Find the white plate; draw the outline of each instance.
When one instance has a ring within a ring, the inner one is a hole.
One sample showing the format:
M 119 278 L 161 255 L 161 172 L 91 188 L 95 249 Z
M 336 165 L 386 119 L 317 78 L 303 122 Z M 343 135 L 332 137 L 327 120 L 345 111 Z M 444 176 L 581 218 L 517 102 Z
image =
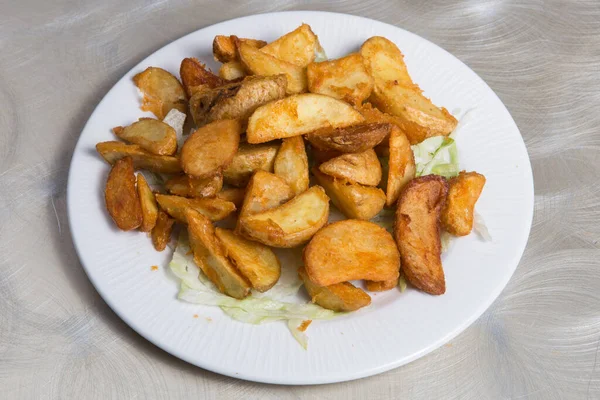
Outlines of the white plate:
M 439 47 L 407 31 L 376 21 L 349 15 L 318 12 L 287 12 L 251 16 L 225 22 L 196 31 L 162 48 L 137 65 L 116 84 L 99 104 L 83 130 L 72 159 L 68 188 L 68 208 L 73 240 L 82 263 L 91 281 L 107 303 L 123 320 L 144 337 L 168 352 L 195 365 L 222 374 L 254 381 L 283 384 L 316 384 L 356 379 L 392 369 L 425 355 L 453 338 L 482 314 L 500 293 L 516 268 L 526 244 L 533 215 L 533 178 L 526 149 L 518 129 L 505 107 L 485 82 L 460 61 Z M 105 210 L 103 189 L 109 169 L 93 148 L 98 141 L 114 140 L 110 128 L 129 124 L 141 117 L 139 95 L 130 78 L 148 66 L 161 66 L 178 76 L 180 62 L 184 57 L 195 56 L 216 70 L 211 51 L 212 40 L 216 34 L 233 34 L 270 41 L 303 23 L 310 24 L 331 59 L 357 50 L 363 41 L 373 35 L 385 36 L 397 44 L 403 52 L 412 77 L 433 101 L 459 116 L 472 109 L 469 121 L 461 130 L 457 140 L 462 168 L 486 174 L 487 183 L 476 209 L 485 217 L 493 242 L 483 242 L 474 234 L 457 240 L 443 258 L 447 287 L 446 295 L 435 297 L 410 289 L 402 294 L 395 290 L 374 295 L 370 307 L 335 320 L 313 323 L 308 330 L 309 346 L 307 352 L 297 344 L 283 322 L 256 326 L 233 321 L 216 308 L 187 304 L 176 299 L 177 285 L 166 268 L 168 252 L 156 253 L 145 233 L 117 231 Z M 151 265 L 161 266 L 158 271 L 151 271 Z

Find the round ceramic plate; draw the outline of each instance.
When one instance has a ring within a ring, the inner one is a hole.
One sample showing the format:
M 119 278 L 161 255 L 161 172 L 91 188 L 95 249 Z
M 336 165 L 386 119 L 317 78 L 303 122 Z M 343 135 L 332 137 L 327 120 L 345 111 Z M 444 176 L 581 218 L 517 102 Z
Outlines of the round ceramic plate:
M 526 245 L 533 214 L 533 182 L 531 168 L 524 142 L 509 112 L 485 82 L 460 61 L 436 45 L 397 27 L 355 16 L 318 12 L 291 12 L 256 15 L 229 21 L 198 30 L 158 50 L 127 73 L 108 93 L 94 111 L 82 133 L 73 156 L 68 185 L 68 208 L 73 240 L 82 263 L 90 279 L 109 306 L 128 324 L 148 340 L 170 353 L 197 366 L 225 375 L 255 381 L 283 384 L 316 384 L 356 379 L 389 370 L 421 357 L 452 339 L 482 314 L 500 293 L 515 270 Z M 375 35 L 384 36 L 397 44 L 404 54 L 410 74 L 436 105 L 444 106 L 459 118 L 469 109 L 469 121 L 461 127 L 457 139 L 462 169 L 479 171 L 488 180 L 476 208 L 485 220 L 493 240 L 485 243 L 474 234 L 456 240 L 443 258 L 447 290 L 443 296 L 431 296 L 410 288 L 402 294 L 397 290 L 372 295 L 372 306 L 336 319 L 314 322 L 308 330 L 309 344 L 306 351 L 291 336 L 284 322 L 256 326 L 234 321 L 217 308 L 188 304 L 176 299 L 178 285 L 166 267 L 170 256 L 168 251 L 157 253 L 145 233 L 117 231 L 105 209 L 103 190 L 109 168 L 95 152 L 95 143 L 114 139 L 110 128 L 119 125 L 127 125 L 147 114 L 140 110 L 140 95 L 131 78 L 149 66 L 159 66 L 178 76 L 180 61 L 186 57 L 196 57 L 217 71 L 211 52 L 214 35 L 231 34 L 270 41 L 304 23 L 309 23 L 318 36 L 329 58 L 337 58 L 357 50 L 366 39 Z

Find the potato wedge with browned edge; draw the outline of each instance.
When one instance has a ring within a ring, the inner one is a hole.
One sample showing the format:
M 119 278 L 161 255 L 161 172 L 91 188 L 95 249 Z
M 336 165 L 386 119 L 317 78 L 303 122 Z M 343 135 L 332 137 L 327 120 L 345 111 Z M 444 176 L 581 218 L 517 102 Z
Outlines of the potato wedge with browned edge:
M 222 189 L 223 183 L 223 177 L 221 172 L 220 172 L 210 177 L 204 178 L 197 178 L 186 175 L 181 175 L 170 178 L 165 183 L 165 187 L 168 192 L 175 195 L 187 197 L 213 197 Z
M 299 276 L 303 282 L 306 290 L 311 298 L 312 302 L 324 308 L 338 312 L 349 312 L 357 310 L 370 304 L 371 300 L 370 296 L 361 289 L 356 287 L 348 282 L 344 282 L 326 286 L 319 286 L 311 282 L 304 267 L 300 267 L 298 271 Z
M 393 280 L 399 278 L 400 256 L 392 235 L 383 228 L 372 222 L 356 220 L 343 220 L 328 225 L 316 233 L 304 250 L 303 259 L 307 273 L 311 281 L 320 286 L 326 286 L 348 281 L 361 279 L 379 281 Z
M 398 201 L 394 231 L 394 236 L 401 254 L 403 272 L 407 280 L 414 286 L 429 294 L 438 295 L 445 293 L 445 279 L 441 261 L 440 222 L 440 215 L 445 203 L 448 189 L 448 185 L 444 177 L 436 175 L 428 175 L 411 180 L 403 190 Z
M 156 224 L 158 213 L 158 208 L 154 193 L 152 191 L 143 175 L 140 172 L 137 176 L 137 188 L 141 206 L 142 214 L 142 223 L 140 227 L 140 231 L 145 232 L 150 232 Z
M 226 255 L 237 269 L 249 282 L 252 287 L 260 292 L 264 292 L 268 290 L 276 284 L 281 274 L 281 266 L 279 260 L 270 248 L 260 243 L 248 240 L 230 230 L 217 227 L 215 230 L 215 234 L 222 244 L 225 250 Z
M 246 190 L 245 188 L 225 188 L 216 194 L 217 198 L 231 202 L 235 205 L 238 210 L 242 208 Z
M 113 164 L 118 160 L 129 156 L 133 161 L 133 165 L 136 170 L 142 169 L 157 173 L 173 174 L 181 172 L 181 167 L 179 158 L 172 156 L 163 156 L 150 153 L 144 150 L 138 145 L 130 145 L 116 141 L 100 142 L 96 146 L 97 151 L 108 163 Z
M 227 84 L 228 82 L 224 79 L 207 70 L 205 65 L 195 58 L 186 58 L 182 60 L 180 67 L 180 75 L 183 86 L 189 98 L 190 98 L 198 91 L 204 89 L 210 89 Z
M 252 175 L 256 171 L 261 170 L 269 172 L 273 172 L 274 163 L 280 144 L 267 144 L 255 145 L 244 143 L 239 146 L 238 151 L 229 165 L 224 171 L 224 182 L 230 185 L 238 187 L 245 187 L 248 183 Z
M 469 172 L 461 171 L 459 175 L 449 180 L 449 188 L 446 202 L 441 215 L 441 219 L 442 227 L 448 232 L 457 236 L 464 236 L 469 234 L 473 228 L 474 214 L 474 208 L 486 182 L 486 178 L 482 175 L 476 172 Z
M 366 280 L 365 282 L 365 286 L 368 291 L 372 291 L 376 292 L 387 291 L 392 289 L 398 286 L 398 278 L 395 279 L 386 281 L 372 281 Z
M 215 231 L 211 221 L 206 217 L 200 213 L 192 209 L 185 210 L 185 217 L 188 222 L 188 230 L 190 245 L 194 255 L 194 261 L 204 273 L 217 287 L 221 292 L 229 296 L 239 299 L 243 298 L 250 294 L 250 287 L 247 281 L 227 258 L 222 244 L 215 235 Z
M 345 180 L 351 183 L 356 183 L 369 186 L 377 186 L 381 180 L 382 176 L 382 172 L 381 165 L 377 156 L 373 149 L 369 149 L 363 152 L 343 154 L 324 162 L 319 166 L 319 170 L 323 173 L 335 178 Z
M 359 105 L 370 96 L 373 89 L 373 79 L 366 69 L 361 55 L 356 53 L 351 54 L 339 59 L 314 63 L 309 64 L 307 68 L 308 90 L 312 93 L 318 93 L 330 96 L 347 102 L 354 105 Z
M 142 223 L 143 218 L 140 200 L 136 187 L 136 178 L 134 172 L 133 162 L 130 157 L 126 157 L 115 162 L 108 176 L 105 188 L 105 201 L 108 212 L 119 229 L 126 231 L 138 228 Z
M 391 207 L 397 200 L 400 195 L 402 189 L 409 181 L 415 177 L 416 167 L 413 152 L 407 137 L 398 126 L 393 125 L 389 140 L 389 162 L 386 195 L 386 206 Z
M 218 221 L 224 219 L 236 210 L 235 205 L 231 202 L 217 198 L 193 198 L 193 199 L 177 196 L 170 195 L 156 194 L 156 199 L 161 208 L 174 218 L 183 223 L 187 223 L 185 216 L 185 210 L 189 208 L 193 209 L 206 216 L 213 221 Z
M 122 140 L 138 145 L 145 150 L 158 155 L 173 155 L 177 149 L 177 139 L 175 129 L 163 122 L 152 118 L 143 118 L 126 127 L 118 126 L 113 129 L 114 134 Z
M 277 207 L 291 199 L 295 195 L 290 186 L 281 178 L 271 173 L 259 170 L 254 173 L 247 186 L 244 200 L 239 215 L 240 219 L 245 216 L 254 214 L 268 210 L 272 208 Z
M 352 183 L 332 177 L 321 172 L 315 167 L 312 171 L 319 185 L 323 187 L 334 205 L 347 217 L 352 219 L 369 220 L 375 216 L 382 210 L 385 203 L 385 193 L 379 188 Z
M 170 73 L 163 69 L 155 67 L 148 67 L 147 69 L 133 77 L 134 83 L 144 95 L 141 108 L 144 111 L 150 111 L 158 118 L 162 120 L 170 110 L 174 108 L 183 113 L 187 112 L 187 97 L 182 85 L 177 78 Z
M 196 130 L 185 142 L 182 148 L 180 157 L 182 167 L 185 173 L 197 178 L 204 178 L 212 176 L 220 172 L 230 164 L 238 149 L 242 126 L 238 120 L 219 120 L 204 126 Z
M 273 247 L 289 248 L 297 246 L 309 240 L 321 227 L 327 223 L 329 212 L 329 199 L 321 186 L 314 186 L 281 206 L 258 213 L 241 217 L 238 222 L 239 232 L 248 238 Z
M 345 153 L 356 153 L 365 151 L 374 147 L 388 136 L 391 130 L 391 124 L 384 124 L 372 123 L 370 124 L 362 124 L 338 128 L 328 127 L 323 128 L 312 131 L 306 135 L 307 140 L 315 147 L 326 150 L 334 150 Z
M 301 26 L 261 48 L 261 51 L 278 59 L 301 67 L 305 67 L 315 60 L 316 55 L 323 52 L 317 36 L 312 31 L 309 25 L 303 23 Z
M 308 189 L 309 182 L 308 159 L 303 138 L 299 136 L 284 139 L 280 147 L 274 162 L 274 173 L 285 181 L 292 189 L 295 195 L 299 194 Z
M 215 60 L 224 63 L 234 61 L 239 59 L 237 49 L 237 43 L 245 43 L 257 49 L 264 47 L 267 43 L 267 42 L 260 40 L 245 38 L 239 38 L 234 35 L 229 36 L 217 35 L 213 41 L 213 55 Z
M 248 143 L 262 143 L 277 139 L 302 135 L 323 128 L 339 128 L 361 123 L 364 119 L 359 112 L 345 102 L 324 95 L 307 93 L 292 96 L 266 104 L 256 109 L 248 121 L 247 136 Z
M 154 227 L 151 232 L 151 235 L 154 248 L 158 251 L 163 251 L 171 239 L 171 235 L 175 221 L 175 219 L 169 217 L 168 214 L 159 209 L 156 223 Z
M 219 76 L 224 79 L 230 81 L 239 79 L 244 77 L 247 75 L 243 65 L 242 65 L 240 61 L 232 61 L 222 64 L 219 70 Z M 287 77 L 286 79 L 286 85 L 287 83 Z
M 404 62 L 404 56 L 394 43 L 383 37 L 376 36 L 370 38 L 364 42 L 360 49 L 360 53 L 364 59 L 364 63 L 369 74 L 374 78 L 375 82 L 384 83 L 388 81 L 396 81 L 400 84 L 407 86 L 414 85 Z

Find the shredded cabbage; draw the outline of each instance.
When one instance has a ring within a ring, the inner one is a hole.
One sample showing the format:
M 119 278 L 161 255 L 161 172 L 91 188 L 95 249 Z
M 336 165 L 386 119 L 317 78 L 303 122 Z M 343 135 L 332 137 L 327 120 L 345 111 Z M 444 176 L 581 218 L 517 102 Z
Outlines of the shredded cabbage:
M 436 136 L 427 139 L 416 145 L 411 146 L 415 158 L 416 170 L 416 177 L 432 174 L 440 175 L 449 178 L 457 176 L 459 172 L 458 151 L 454 139 L 448 137 Z
M 485 241 L 492 241 L 492 238 L 488 230 L 484 220 L 482 216 L 475 211 L 474 212 L 474 219 L 473 230 Z
M 174 129 L 176 133 L 178 149 L 180 150 L 184 143 L 183 130 L 186 118 L 186 114 L 181 112 L 173 107 L 168 113 L 163 120 L 163 122 L 169 125 Z
M 315 50 L 315 57 L 314 62 L 320 62 L 325 61 L 328 59 L 326 54 L 323 48 L 319 45 Z
M 404 292 L 405 291 L 407 287 L 407 283 L 405 277 L 403 273 L 401 273 L 399 277 L 398 284 L 398 285 L 400 292 Z

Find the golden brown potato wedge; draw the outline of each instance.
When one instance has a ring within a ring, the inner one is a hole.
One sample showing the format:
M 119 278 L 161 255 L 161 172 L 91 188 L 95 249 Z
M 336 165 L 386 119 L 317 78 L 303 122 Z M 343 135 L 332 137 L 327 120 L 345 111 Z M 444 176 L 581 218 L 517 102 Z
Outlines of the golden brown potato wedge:
M 321 186 L 314 186 L 282 205 L 259 213 L 241 217 L 238 222 L 239 231 L 248 238 L 273 247 L 281 247 L 285 248 L 294 247 L 306 242 L 327 222 L 329 213 L 329 199 Z
M 198 91 L 204 89 L 212 89 L 229 83 L 224 79 L 214 74 L 210 71 L 206 69 L 205 65 L 195 58 L 186 58 L 182 60 L 180 67 L 180 75 L 184 89 L 190 98 Z
M 283 140 L 274 162 L 274 173 L 285 181 L 291 188 L 296 196 L 308 189 L 309 184 L 308 161 L 307 155 L 303 138 L 299 136 L 288 138 Z
M 305 67 L 314 61 L 317 53 L 322 51 L 318 38 L 312 31 L 309 25 L 303 24 L 293 31 L 288 33 L 269 44 L 261 48 L 261 51 L 278 59 L 301 67 Z
M 390 290 L 398 286 L 398 278 L 395 279 L 386 281 L 368 281 L 370 280 L 365 281 L 365 286 L 368 291 L 376 291 L 374 292 L 386 291 Z
M 331 159 L 323 163 L 319 166 L 319 170 L 323 173 L 337 179 L 345 180 L 351 183 L 356 183 L 369 186 L 377 186 L 381 180 L 382 174 L 381 165 L 374 150 L 370 149 L 363 152 L 357 153 L 347 153 Z
M 156 194 L 156 199 L 161 208 L 174 218 L 180 222 L 187 223 L 185 216 L 185 210 L 189 208 L 193 209 L 209 218 L 213 221 L 218 221 L 224 219 L 236 210 L 235 205 L 231 202 L 217 198 L 193 198 L 193 199 L 177 196 L 170 195 Z
M 247 281 L 227 258 L 222 244 L 215 235 L 215 231 L 211 221 L 207 217 L 192 209 L 185 210 L 185 217 L 188 222 L 188 230 L 190 245 L 194 255 L 194 261 L 204 273 L 218 288 L 223 293 L 235 298 L 241 299 L 250 294 L 250 287 Z
M 154 248 L 158 251 L 163 251 L 171 239 L 171 235 L 175 221 L 175 220 L 171 218 L 163 211 L 159 209 L 156 223 L 154 227 L 151 232 L 151 235 Z
M 311 298 L 312 302 L 317 304 L 324 308 L 339 312 L 349 312 L 357 310 L 370 304 L 371 300 L 370 296 L 361 289 L 356 287 L 348 282 L 344 282 L 326 286 L 319 286 L 311 282 L 304 267 L 300 267 L 298 271 L 299 276 L 303 282 L 306 290 Z
M 410 180 L 414 178 L 416 170 L 414 156 L 408 140 L 406 136 L 398 126 L 393 125 L 389 140 L 389 163 L 386 194 L 386 204 L 389 208 L 395 203 L 400 195 L 402 189 Z
M 141 206 L 142 214 L 142 223 L 139 229 L 143 232 L 150 232 L 156 224 L 158 213 L 158 207 L 156 201 L 155 196 L 143 175 L 140 172 L 137 176 L 137 188 Z
M 364 63 L 369 74 L 373 77 L 376 82 L 384 83 L 388 81 L 396 81 L 400 84 L 407 86 L 414 85 L 404 62 L 404 56 L 395 44 L 383 37 L 377 36 L 370 38 L 361 45 L 360 53 L 364 59 Z
M 240 61 L 232 61 L 222 64 L 219 70 L 219 76 L 222 78 L 230 81 L 239 79 L 244 77 L 247 75 L 243 65 L 242 65 Z M 286 79 L 286 85 L 287 83 L 287 77 Z
M 280 146 L 279 144 L 271 144 L 253 145 L 245 143 L 240 145 L 238 151 L 229 165 L 224 171 L 224 182 L 230 185 L 238 187 L 243 187 L 247 185 L 252 175 L 255 171 L 261 170 L 269 172 L 273 171 L 274 161 Z
M 309 142 L 315 147 L 326 150 L 334 150 L 345 153 L 356 153 L 365 151 L 374 147 L 387 137 L 391 130 L 391 124 L 362 124 L 337 128 L 328 127 L 311 131 L 306 137 Z
M 136 170 L 142 169 L 157 173 L 173 174 L 181 172 L 181 167 L 179 158 L 172 156 L 163 156 L 150 153 L 144 150 L 138 145 L 130 145 L 116 141 L 109 141 L 96 144 L 96 150 L 108 163 L 113 164 L 118 160 L 129 156 L 133 161 L 133 165 Z
M 361 54 L 354 53 L 340 59 L 309 64 L 307 68 L 308 90 L 312 93 L 318 93 L 330 96 L 347 102 L 354 105 L 359 105 L 370 96 L 373 89 L 373 79 L 366 69 Z
M 267 43 L 267 42 L 260 40 L 244 38 L 239 38 L 233 35 L 230 36 L 218 35 L 214 37 L 213 46 L 213 55 L 215 60 L 224 63 L 234 61 L 239 59 L 237 51 L 237 43 L 244 43 L 258 49 L 264 47 Z
M 133 162 L 130 157 L 126 157 L 115 162 L 110 172 L 106 183 L 105 192 L 105 199 L 107 210 L 117 226 L 122 230 L 126 231 L 138 228 L 142 223 L 143 216 L 140 201 L 136 187 L 136 178 L 134 172 Z
M 449 185 L 443 177 L 435 175 L 428 175 L 411 180 L 402 192 L 398 201 L 394 231 L 394 236 L 400 250 L 402 261 L 402 269 L 408 281 L 414 286 L 430 294 L 437 295 L 445 293 L 445 279 L 441 261 L 441 250 L 439 220 L 445 201 Z
M 259 170 L 254 173 L 247 186 L 245 196 L 242 207 L 239 214 L 240 219 L 246 216 L 251 215 L 268 210 L 272 208 L 277 207 L 291 199 L 295 195 L 290 186 L 281 178 L 271 173 Z
M 183 113 L 187 111 L 187 100 L 185 92 L 181 84 L 175 76 L 161 68 L 153 67 L 148 67 L 147 69 L 133 77 L 134 83 L 144 95 L 141 108 L 142 110 L 152 112 L 158 118 L 162 120 L 173 107 Z
M 328 225 L 317 233 L 304 249 L 303 257 L 307 273 L 311 281 L 320 286 L 326 286 L 347 281 L 361 279 L 383 281 L 397 279 L 399 275 L 400 257 L 395 243 L 390 233 L 375 223 L 357 220 L 343 220 Z
M 469 172 L 461 171 L 459 175 L 449 180 L 449 188 L 446 202 L 441 215 L 441 222 L 444 229 L 451 234 L 458 236 L 464 236 L 469 234 L 473 228 L 474 214 L 474 208 L 486 182 L 486 178 L 482 175 L 476 172 Z
M 238 48 L 241 62 L 245 69 L 255 75 L 267 76 L 284 74 L 287 80 L 286 93 L 291 94 L 300 93 L 306 91 L 307 85 L 306 73 L 305 68 L 283 61 L 261 51 L 242 42 Z
M 175 129 L 163 122 L 155 119 L 147 118 L 141 118 L 140 120 L 126 127 L 118 126 L 113 129 L 114 134 L 121 139 L 128 142 L 139 145 L 143 149 L 154 154 L 161 155 L 173 155 L 177 149 L 177 139 Z
M 181 151 L 181 165 L 185 173 L 197 178 L 203 178 L 213 176 L 221 171 L 230 164 L 237 152 L 242 128 L 240 122 L 236 120 L 219 120 L 204 126 L 195 131 L 185 142 Z
M 211 177 L 205 178 L 196 178 L 185 175 L 181 175 L 170 178 L 165 183 L 165 187 L 169 193 L 180 196 L 189 197 L 213 197 L 222 189 L 223 183 L 223 178 L 222 173 L 219 172 Z
M 403 121 L 401 118 L 382 112 L 376 108 L 370 103 L 362 103 L 364 104 L 355 107 L 361 114 L 365 119 L 365 123 L 387 123 L 401 127 L 403 126 Z M 375 149 L 379 156 L 388 156 L 389 137 L 385 137 L 380 144 L 375 147 Z
M 217 227 L 215 230 L 216 237 L 220 240 L 225 250 L 225 253 L 239 271 L 249 282 L 252 287 L 260 292 L 265 292 L 276 284 L 281 274 L 281 266 L 279 260 L 270 248 L 262 244 L 246 239 L 230 230 L 224 229 Z
M 357 184 L 334 178 L 321 172 L 317 169 L 313 168 L 313 174 L 318 182 L 325 190 L 334 205 L 348 218 L 364 220 L 369 220 L 375 216 L 382 210 L 385 203 L 385 194 L 381 189 L 374 187 Z
M 262 143 L 277 139 L 302 135 L 323 128 L 339 128 L 361 123 L 364 119 L 359 112 L 343 101 L 319 94 L 299 94 L 266 104 L 256 109 L 248 121 L 247 137 L 248 143 Z
M 241 209 L 244 200 L 246 189 L 244 188 L 226 188 L 217 193 L 216 196 L 217 198 L 231 202 L 235 205 L 236 209 Z

